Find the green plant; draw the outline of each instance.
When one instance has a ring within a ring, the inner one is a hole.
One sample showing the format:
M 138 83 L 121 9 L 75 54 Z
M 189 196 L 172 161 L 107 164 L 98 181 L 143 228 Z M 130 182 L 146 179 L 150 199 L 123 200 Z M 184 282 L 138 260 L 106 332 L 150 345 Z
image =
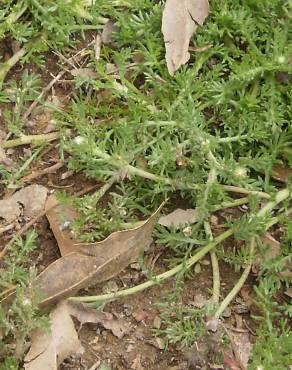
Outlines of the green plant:
M 36 285 L 36 271 L 30 260 L 29 255 L 36 247 L 35 243 L 37 236 L 35 232 L 31 231 L 26 234 L 25 238 L 16 238 L 9 251 L 9 255 L 4 259 L 4 270 L 1 274 L 0 281 L 1 293 L 0 297 L 4 298 L 4 302 L 0 308 L 0 330 L 2 339 L 0 346 L 0 359 L 4 359 L 6 368 L 17 369 L 17 360 L 21 358 L 26 347 L 26 342 L 30 333 L 37 328 L 48 328 L 48 322 L 47 317 L 41 314 L 38 305 L 41 298 Z M 9 309 L 5 302 L 5 298 L 15 287 L 15 293 L 8 298 Z

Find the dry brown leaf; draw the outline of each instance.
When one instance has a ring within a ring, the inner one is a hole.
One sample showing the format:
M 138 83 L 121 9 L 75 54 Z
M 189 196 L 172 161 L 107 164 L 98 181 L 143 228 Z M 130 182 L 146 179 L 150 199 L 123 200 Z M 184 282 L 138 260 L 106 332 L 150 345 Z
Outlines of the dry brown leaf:
M 40 212 L 44 210 L 45 203 L 47 196 L 47 190 L 44 186 L 38 185 L 30 185 L 16 192 L 10 197 L 8 199 L 0 200 L 0 218 L 4 219 L 8 223 L 15 221 L 23 213 L 24 216 L 31 218 L 37 216 Z
M 173 227 L 178 228 L 183 227 L 189 224 L 192 224 L 198 221 L 198 214 L 197 210 L 193 209 L 185 209 L 187 210 L 180 209 L 176 209 L 176 210 L 167 215 L 163 216 L 160 217 L 158 223 L 161 225 L 168 227 Z
M 156 222 L 161 206 L 150 218 L 137 228 L 115 232 L 101 242 L 85 244 L 87 243 L 74 244 L 75 251 L 62 257 L 51 264 L 39 275 L 37 279 L 43 297 L 42 306 L 55 303 L 60 300 L 73 295 L 79 290 L 97 282 L 101 282 L 109 279 L 116 275 L 131 263 L 138 259 L 139 254 L 151 243 L 151 234 Z M 57 226 L 53 231 L 57 230 L 56 237 L 58 242 L 62 239 L 62 231 Z
M 68 227 L 65 226 L 69 225 L 77 216 L 77 212 L 72 207 L 68 205 L 64 205 L 59 203 L 54 195 L 51 195 L 46 202 L 45 208 L 47 211 L 46 215 L 49 222 L 51 228 L 56 239 L 62 256 L 69 254 L 76 251 L 75 243 Z
M 78 338 L 70 313 L 70 308 L 66 302 L 62 302 L 50 313 L 51 323 L 51 328 L 50 332 L 45 332 L 41 330 L 35 331 L 32 336 L 32 343 L 29 351 L 25 358 L 25 363 L 24 368 L 27 370 L 57 370 L 60 363 L 66 358 L 73 354 L 83 354 L 83 349 L 81 343 Z
M 279 181 L 286 183 L 290 180 L 292 179 L 292 168 L 287 166 L 279 165 L 277 165 L 273 167 L 273 178 Z
M 259 272 L 261 264 L 265 261 L 269 259 L 277 257 L 280 254 L 281 250 L 281 245 L 268 231 L 261 236 L 261 240 L 264 244 L 268 245 L 269 248 L 263 257 L 263 255 L 258 256 L 255 260 L 252 265 L 252 269 L 253 273 L 257 274 Z
M 102 32 L 101 37 L 102 43 L 106 45 L 112 43 L 112 33 L 118 31 L 118 27 L 117 26 L 112 20 L 108 20 L 108 21 L 105 25 Z
M 162 31 L 164 38 L 166 52 L 165 56 L 169 73 L 173 75 L 178 68 L 189 60 L 190 56 L 188 49 L 191 37 L 196 30 L 198 25 L 202 25 L 209 12 L 209 5 L 208 0 L 167 0 L 164 9 L 162 19 Z
M 96 72 L 93 69 L 89 68 L 80 68 L 76 69 L 72 69 L 70 72 L 74 77 L 79 76 L 84 77 L 90 79 L 96 79 L 98 76 Z
M 74 354 L 82 354 L 83 350 L 82 346 L 78 338 L 73 321 L 71 316 L 75 317 L 81 324 L 88 323 L 100 324 L 106 329 L 111 330 L 113 334 L 120 338 L 129 331 L 129 326 L 122 321 L 116 320 L 112 314 L 107 313 L 90 308 L 79 302 L 62 301 L 58 305 L 50 314 L 51 322 L 51 328 L 49 332 L 45 332 L 40 330 L 35 331 L 32 336 L 32 344 L 30 349 L 25 358 L 25 370 L 57 370 L 59 364 L 66 358 Z

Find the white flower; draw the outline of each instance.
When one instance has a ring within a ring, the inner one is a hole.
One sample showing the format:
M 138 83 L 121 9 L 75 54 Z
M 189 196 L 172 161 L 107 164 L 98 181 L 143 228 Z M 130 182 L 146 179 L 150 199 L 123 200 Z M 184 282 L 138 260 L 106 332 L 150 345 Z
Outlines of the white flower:
M 80 136 L 77 136 L 73 139 L 76 145 L 80 145 L 84 143 L 86 140 L 84 137 Z

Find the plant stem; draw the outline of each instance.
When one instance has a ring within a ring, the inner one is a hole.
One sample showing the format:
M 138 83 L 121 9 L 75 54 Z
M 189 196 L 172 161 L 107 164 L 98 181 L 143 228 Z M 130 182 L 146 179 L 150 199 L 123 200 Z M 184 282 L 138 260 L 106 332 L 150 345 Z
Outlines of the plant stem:
M 220 290 L 220 276 L 219 265 L 216 253 L 214 250 L 211 250 L 210 253 L 212 269 L 213 277 L 213 284 L 212 297 L 211 299 L 214 304 L 217 305 L 219 304 Z M 207 235 L 208 235 L 211 241 L 213 240 L 213 236 L 211 228 L 209 222 L 204 222 L 204 226 L 206 234 Z
M 251 190 L 243 188 L 230 185 L 222 185 L 225 190 L 231 192 L 245 194 L 257 195 L 258 196 L 265 199 L 270 199 L 270 195 L 264 192 Z
M 71 300 L 86 302 L 98 302 L 111 300 L 123 297 L 142 291 L 159 283 L 175 275 L 184 269 L 188 269 L 196 263 L 212 250 L 220 243 L 229 237 L 233 235 L 233 229 L 228 229 L 203 247 L 193 256 L 186 261 L 163 273 L 155 277 L 151 280 L 131 288 L 112 293 L 95 296 L 81 296 L 68 298 Z M 244 271 L 241 278 L 221 304 L 215 314 L 218 318 L 220 315 L 240 290 L 247 278 L 249 274 L 252 262 L 251 261 Z M 291 193 L 289 189 L 283 189 L 276 194 L 275 200 L 268 203 L 258 212 L 258 216 L 263 216 L 270 211 L 279 203 L 291 196 Z M 252 239 L 250 246 L 250 252 L 252 256 L 255 247 L 255 243 Z
M 175 275 L 184 269 L 188 269 L 196 263 L 201 259 L 217 245 L 229 237 L 233 234 L 233 230 L 227 230 L 221 234 L 212 241 L 198 251 L 193 257 L 189 258 L 186 262 L 182 263 L 167 271 L 155 277 L 151 280 L 131 288 L 112 293 L 96 296 L 72 297 L 68 299 L 71 300 L 86 302 L 97 302 L 109 300 L 127 296 L 144 290 L 155 285 L 160 283 L 165 280 Z
M 14 139 L 6 141 L 0 142 L 0 148 L 7 149 L 7 148 L 18 147 L 16 146 L 31 144 L 31 143 L 38 144 L 45 142 L 49 142 L 55 140 L 60 136 L 59 132 L 53 132 L 51 133 L 35 135 L 24 135 L 17 139 Z
M 219 318 L 226 308 L 238 293 L 244 284 L 250 272 L 252 265 L 253 261 L 252 257 L 254 253 L 255 247 L 255 238 L 252 238 L 250 245 L 250 255 L 251 261 L 244 270 L 242 275 L 237 283 L 230 292 L 225 298 L 216 312 L 214 316 L 217 318 Z M 291 196 L 291 189 L 284 189 L 279 191 L 276 195 L 274 200 L 267 203 L 257 214 L 258 217 L 262 217 L 273 210 L 274 207 L 278 204 Z M 271 223 L 266 224 L 266 231 L 271 224 Z
M 253 260 L 252 257 L 253 253 L 254 255 L 255 245 L 255 238 L 252 238 L 251 242 L 250 243 L 250 248 L 249 252 L 251 260 L 247 266 L 244 270 L 243 273 L 240 278 L 236 284 L 225 298 L 221 303 L 220 306 L 217 310 L 214 315 L 215 318 L 219 318 L 231 302 L 236 296 L 243 286 L 249 275 L 252 265 Z
M 0 91 L 1 91 L 4 80 L 7 74 L 12 67 L 27 53 L 27 49 L 25 46 L 18 51 L 9 59 L 5 62 L 0 64 Z

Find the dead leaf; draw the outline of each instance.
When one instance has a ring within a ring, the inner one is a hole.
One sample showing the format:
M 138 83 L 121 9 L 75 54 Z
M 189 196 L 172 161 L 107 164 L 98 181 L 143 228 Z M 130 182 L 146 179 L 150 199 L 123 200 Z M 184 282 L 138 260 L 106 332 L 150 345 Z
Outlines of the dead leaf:
M 281 251 L 281 245 L 268 231 L 261 236 L 261 241 L 270 248 L 266 251 L 264 255 L 262 254 L 256 258 L 252 265 L 252 272 L 256 274 L 258 274 L 260 270 L 260 266 L 261 266 L 263 262 L 275 257 L 279 256 L 279 255 Z
M 235 354 L 236 358 L 241 365 L 242 368 L 246 369 L 251 354 L 251 350 L 252 346 L 249 339 L 249 333 L 247 332 L 245 333 L 232 333 L 232 338 L 233 338 L 232 342 L 232 347 Z
M 70 314 L 76 318 L 80 323 L 82 325 L 86 323 L 101 324 L 105 329 L 109 330 L 119 339 L 129 332 L 130 328 L 129 324 L 125 321 L 116 319 L 111 313 L 108 313 L 91 308 L 80 302 L 69 301 L 65 303 L 69 306 Z
M 102 32 L 101 39 L 103 44 L 107 45 L 112 43 L 112 33 L 118 31 L 118 28 L 116 24 L 111 20 L 109 20 L 105 25 Z
M 176 209 L 176 210 L 167 215 L 163 216 L 160 217 L 158 223 L 161 225 L 168 227 L 174 227 L 177 229 L 181 227 L 183 227 L 189 224 L 192 224 L 198 221 L 198 213 L 196 209 L 185 209 L 187 210 L 180 209 Z
M 241 366 L 239 365 L 237 361 L 233 356 L 232 354 L 228 353 L 226 352 L 228 351 L 224 351 L 223 356 L 223 360 L 225 367 L 226 365 L 228 369 L 233 370 L 242 370 Z
M 90 308 L 79 302 L 62 301 L 58 305 L 50 314 L 51 322 L 51 328 L 49 332 L 45 332 L 40 330 L 35 331 L 32 336 L 32 344 L 30 349 L 25 358 L 25 370 L 57 370 L 59 364 L 66 358 L 74 354 L 83 354 L 83 348 L 78 338 L 73 321 L 71 316 L 74 316 L 81 324 L 88 323 L 101 324 L 104 328 L 112 331 L 119 339 L 129 330 L 129 326 L 121 321 L 116 320 L 112 314 L 107 313 Z
M 47 190 L 44 186 L 38 185 L 30 185 L 16 192 L 10 197 L 8 199 L 0 200 L 0 218 L 4 219 L 8 224 L 14 221 L 23 214 L 26 217 L 32 218 L 38 215 L 42 211 L 44 210 L 45 203 L 47 196 Z
M 70 313 L 69 307 L 66 302 L 62 302 L 50 313 L 51 323 L 51 328 L 50 332 L 45 332 L 41 330 L 35 331 L 32 336 L 32 344 L 30 349 L 24 360 L 25 362 L 24 368 L 27 370 L 57 370 L 60 363 L 66 358 L 73 354 L 83 354 L 83 348 L 78 338 Z
M 46 202 L 45 208 L 47 211 L 46 215 L 50 225 L 52 231 L 57 241 L 60 252 L 62 256 L 65 256 L 75 251 L 76 251 L 75 243 L 72 236 L 68 226 L 77 217 L 77 213 L 74 208 L 69 205 L 60 204 L 54 195 L 51 195 Z
M 188 49 L 191 37 L 196 30 L 198 25 L 202 25 L 209 12 L 209 5 L 208 0 L 167 0 L 164 9 L 162 19 L 162 31 L 164 38 L 166 52 L 165 56 L 169 73 L 173 75 L 178 68 L 189 60 L 190 56 Z
M 109 279 L 116 275 L 132 262 L 136 261 L 139 255 L 151 242 L 151 234 L 156 222 L 158 214 L 163 206 L 163 203 L 156 212 L 146 221 L 139 227 L 122 231 L 115 232 L 101 242 L 85 244 L 87 243 L 74 244 L 74 252 L 65 255 L 48 266 L 37 278 L 40 290 L 44 297 L 42 302 L 42 306 L 55 303 L 61 299 L 71 296 L 79 290 L 97 282 L 101 282 Z M 58 241 L 63 240 L 62 232 L 56 222 L 56 227 L 52 229 Z
M 207 318 L 206 316 L 205 326 L 208 331 L 215 332 L 217 331 L 219 323 L 219 319 L 215 317 L 212 317 L 208 316 Z
M 292 177 L 292 168 L 287 166 L 281 165 L 277 165 L 273 167 L 273 178 L 281 182 L 287 183 Z
M 98 76 L 96 72 L 90 68 L 78 68 L 76 69 L 72 69 L 70 72 L 74 77 L 79 76 L 84 77 L 90 79 L 96 79 Z
M 269 250 L 265 253 L 265 260 L 277 257 L 278 256 L 279 256 L 281 250 L 281 246 L 280 242 L 275 239 L 270 233 L 267 232 L 263 235 L 262 235 L 261 239 L 263 243 L 269 246 Z
M 284 293 L 285 295 L 292 299 L 292 288 L 288 288 Z

